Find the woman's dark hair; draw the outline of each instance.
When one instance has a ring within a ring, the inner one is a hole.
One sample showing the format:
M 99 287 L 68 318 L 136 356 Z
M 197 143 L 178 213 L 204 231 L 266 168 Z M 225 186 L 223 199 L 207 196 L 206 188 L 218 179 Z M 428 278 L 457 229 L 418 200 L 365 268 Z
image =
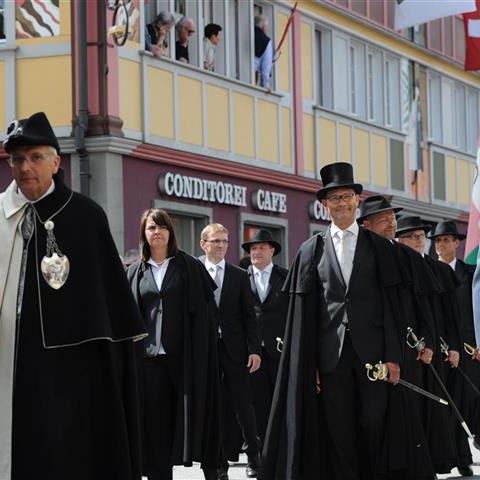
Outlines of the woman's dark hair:
M 178 252 L 177 240 L 172 220 L 166 211 L 160 208 L 151 208 L 144 211 L 142 214 L 140 222 L 139 239 L 139 248 L 142 261 L 146 261 L 150 259 L 151 255 L 150 248 L 145 235 L 146 224 L 149 217 L 159 226 L 165 226 L 169 232 L 169 239 L 167 249 L 167 256 L 170 257 L 175 256 Z

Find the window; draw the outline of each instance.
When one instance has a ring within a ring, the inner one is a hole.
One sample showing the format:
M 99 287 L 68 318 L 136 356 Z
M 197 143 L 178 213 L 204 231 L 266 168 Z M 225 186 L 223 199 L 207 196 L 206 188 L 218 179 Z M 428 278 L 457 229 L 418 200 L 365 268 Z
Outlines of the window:
M 433 156 L 433 194 L 435 199 L 442 200 L 446 200 L 446 188 L 445 165 L 445 156 L 441 153 L 434 151 Z
M 405 191 L 405 173 L 404 150 L 404 145 L 400 140 L 390 139 L 390 184 L 392 189 L 394 190 Z
M 440 143 L 442 142 L 442 130 L 441 85 L 441 78 L 439 75 L 431 74 L 428 81 L 429 109 L 429 127 L 430 135 L 435 142 Z
M 401 120 L 400 105 L 400 64 L 398 59 L 387 55 L 385 62 L 385 124 L 396 129 L 400 129 Z
M 467 98 L 467 126 L 468 124 L 467 133 L 467 150 L 471 153 L 476 153 L 477 149 L 478 140 L 479 134 L 479 93 L 471 89 L 468 89 Z
M 382 52 L 376 50 L 370 49 L 367 58 L 367 77 L 368 119 L 379 123 L 383 123 L 383 72 L 382 68 L 383 58 Z
M 429 47 L 433 49 L 442 52 L 442 19 L 438 19 L 433 21 L 428 24 L 429 38 Z
M 455 87 L 455 94 L 454 92 L 455 100 L 455 146 L 462 150 L 466 150 L 466 117 L 465 90 L 466 90 L 464 86 L 456 84 Z
M 350 97 L 349 112 L 362 118 L 366 118 L 366 109 L 365 88 L 366 80 L 365 57 L 365 46 L 366 45 L 351 41 L 349 51 L 349 99 Z

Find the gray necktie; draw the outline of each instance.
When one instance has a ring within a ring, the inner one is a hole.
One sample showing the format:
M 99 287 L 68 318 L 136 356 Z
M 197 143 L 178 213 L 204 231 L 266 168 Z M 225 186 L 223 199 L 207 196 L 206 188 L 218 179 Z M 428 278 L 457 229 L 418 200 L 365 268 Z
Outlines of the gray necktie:
M 339 231 L 337 234 L 340 239 L 338 255 L 340 257 L 338 258 L 343 277 L 347 286 L 348 286 L 352 270 L 353 264 L 353 259 L 351 253 L 350 247 L 350 243 L 352 235 L 347 229 L 343 231 Z
M 217 287 L 214 292 L 214 296 L 217 306 L 219 306 L 221 294 L 221 280 L 220 273 L 221 267 L 217 265 L 216 269 L 215 267 L 211 267 L 210 269 L 211 273 L 215 271 L 214 281 L 217 286 Z
M 261 302 L 263 303 L 264 299 L 265 299 L 267 287 L 266 282 L 266 271 L 262 271 L 257 274 L 257 288 Z
M 33 232 L 34 222 L 34 215 L 33 206 L 30 204 L 28 204 L 25 210 L 24 218 L 22 224 L 21 229 L 24 240 L 26 242 L 29 240 Z

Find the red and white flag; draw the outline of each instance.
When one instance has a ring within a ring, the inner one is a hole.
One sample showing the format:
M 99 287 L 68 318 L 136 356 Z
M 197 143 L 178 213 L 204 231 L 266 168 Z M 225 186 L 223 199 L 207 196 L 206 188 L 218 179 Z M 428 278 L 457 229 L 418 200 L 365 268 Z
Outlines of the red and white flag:
M 435 19 L 468 12 L 476 11 L 475 0 L 396 0 L 395 5 L 395 30 L 399 30 L 428 22 Z
M 480 0 L 476 0 L 476 11 L 468 13 L 464 13 L 463 16 L 465 29 L 466 43 L 465 66 L 465 70 L 480 70 Z

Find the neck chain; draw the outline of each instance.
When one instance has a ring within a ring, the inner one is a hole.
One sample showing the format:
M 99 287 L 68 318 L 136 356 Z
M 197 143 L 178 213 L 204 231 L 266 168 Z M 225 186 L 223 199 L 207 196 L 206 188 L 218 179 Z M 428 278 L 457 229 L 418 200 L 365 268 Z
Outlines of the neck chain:
M 58 246 L 54 233 L 55 224 L 52 219 L 58 215 L 69 203 L 73 196 L 73 191 L 62 206 L 44 221 L 40 217 L 36 209 L 34 204 L 31 204 L 38 220 L 44 227 L 46 231 L 46 255 L 42 258 L 41 265 L 41 270 L 44 278 L 48 285 L 55 289 L 60 289 L 65 283 L 68 277 L 70 268 L 68 257 L 61 252 Z M 34 224 L 36 230 L 36 221 Z

